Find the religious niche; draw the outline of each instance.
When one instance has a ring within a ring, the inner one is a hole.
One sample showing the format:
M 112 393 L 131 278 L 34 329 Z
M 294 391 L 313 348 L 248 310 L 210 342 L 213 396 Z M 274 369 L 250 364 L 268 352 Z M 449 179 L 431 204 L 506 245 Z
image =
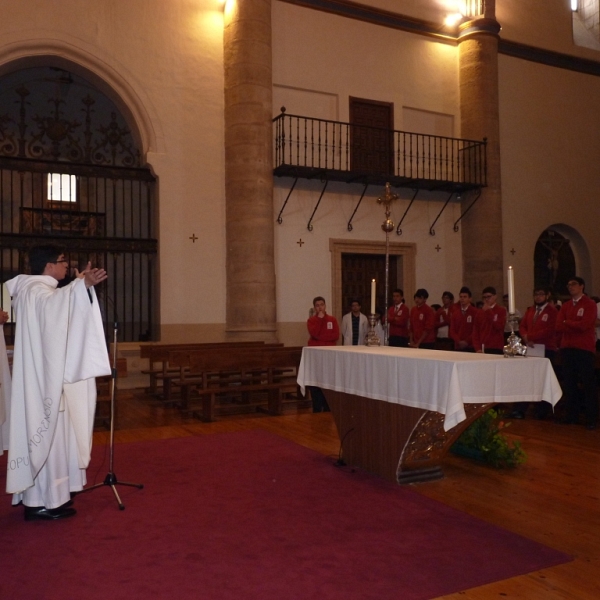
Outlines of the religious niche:
M 131 132 L 119 111 L 112 101 L 84 79 L 68 71 L 50 67 L 21 70 L 3 77 L 0 83 L 0 157 L 13 157 L 108 166 L 140 167 L 140 154 Z
M 570 278 L 576 275 L 576 268 L 575 259 L 569 240 L 555 230 L 549 229 L 542 233 L 536 244 L 534 252 L 534 284 L 536 288 L 548 287 L 556 297 L 568 297 L 567 284 Z

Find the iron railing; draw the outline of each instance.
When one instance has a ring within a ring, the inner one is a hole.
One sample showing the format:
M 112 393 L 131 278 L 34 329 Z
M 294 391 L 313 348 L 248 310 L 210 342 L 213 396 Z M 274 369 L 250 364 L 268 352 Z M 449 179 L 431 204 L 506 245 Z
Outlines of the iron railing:
M 273 119 L 274 129 L 274 174 L 278 176 L 289 176 L 311 178 L 320 176 L 329 180 L 382 184 L 388 181 L 394 186 L 436 190 L 448 190 L 457 192 L 486 186 L 486 140 L 479 141 L 376 128 L 341 122 L 288 114 L 282 108 L 282 113 Z

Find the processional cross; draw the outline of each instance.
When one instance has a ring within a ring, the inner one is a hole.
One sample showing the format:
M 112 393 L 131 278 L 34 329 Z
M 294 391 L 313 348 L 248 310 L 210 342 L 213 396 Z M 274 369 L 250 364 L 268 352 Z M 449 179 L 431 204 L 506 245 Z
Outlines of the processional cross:
M 385 190 L 385 194 L 377 199 L 377 204 L 383 204 L 385 209 L 385 220 L 381 227 L 386 235 L 385 275 L 385 300 L 384 298 L 385 315 L 387 315 L 389 294 L 389 233 L 394 230 L 395 226 L 394 222 L 390 219 L 392 202 L 400 197 L 396 194 L 392 193 L 390 183 L 386 181 Z M 384 337 L 384 344 L 386 344 L 388 335 L 386 326 Z

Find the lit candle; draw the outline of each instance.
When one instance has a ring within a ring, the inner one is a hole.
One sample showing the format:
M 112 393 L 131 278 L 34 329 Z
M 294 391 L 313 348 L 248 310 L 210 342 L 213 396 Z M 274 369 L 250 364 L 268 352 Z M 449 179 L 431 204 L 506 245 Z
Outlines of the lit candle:
M 509 314 L 515 314 L 515 301 L 514 278 L 514 271 L 512 266 L 508 266 L 508 294 L 509 310 Z
M 371 314 L 375 314 L 376 308 L 376 280 L 372 278 L 371 287 Z

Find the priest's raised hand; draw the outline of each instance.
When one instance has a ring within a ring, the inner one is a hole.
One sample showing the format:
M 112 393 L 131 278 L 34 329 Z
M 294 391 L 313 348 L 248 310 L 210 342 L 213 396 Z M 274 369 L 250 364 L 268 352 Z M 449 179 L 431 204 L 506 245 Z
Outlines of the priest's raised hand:
M 76 277 L 84 279 L 86 287 L 88 288 L 96 285 L 107 279 L 108 276 L 105 270 L 101 268 L 92 268 L 91 263 L 92 262 L 88 262 L 84 270 L 80 272 L 76 269 L 75 270 Z

